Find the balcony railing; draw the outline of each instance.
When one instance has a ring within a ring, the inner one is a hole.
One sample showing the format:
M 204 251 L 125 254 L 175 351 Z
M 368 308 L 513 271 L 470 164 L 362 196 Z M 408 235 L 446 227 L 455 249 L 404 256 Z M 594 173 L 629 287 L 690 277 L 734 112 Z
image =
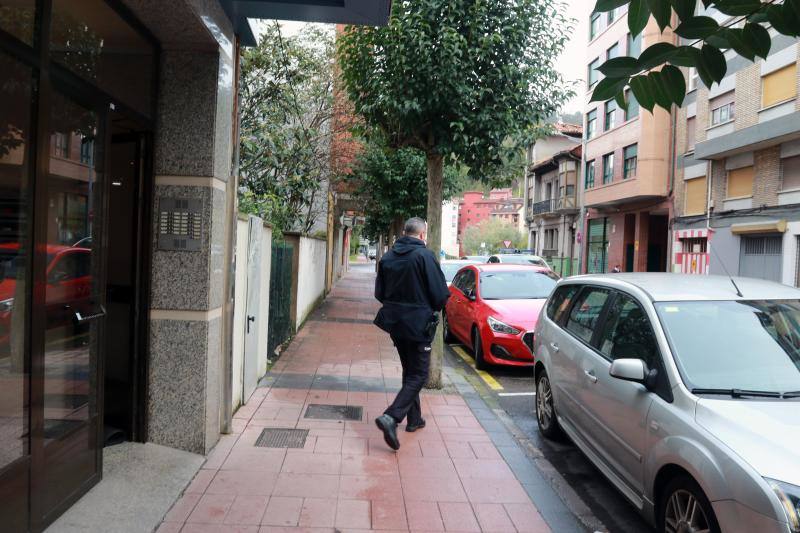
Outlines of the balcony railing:
M 531 207 L 531 215 L 535 216 L 540 215 L 558 212 L 564 210 L 576 209 L 577 204 L 575 196 L 561 196 L 563 197 L 554 198 L 534 203 Z

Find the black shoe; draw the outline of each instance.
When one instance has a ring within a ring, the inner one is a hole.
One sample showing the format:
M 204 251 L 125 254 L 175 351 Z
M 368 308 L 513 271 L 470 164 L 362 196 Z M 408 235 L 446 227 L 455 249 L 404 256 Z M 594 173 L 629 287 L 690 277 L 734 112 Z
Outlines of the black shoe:
M 423 418 L 419 423 L 414 423 L 416 424 L 407 423 L 405 431 L 408 432 L 414 432 L 420 429 L 422 429 L 426 427 L 426 422 Z
M 388 446 L 394 450 L 398 450 L 400 446 L 396 431 L 397 427 L 397 423 L 390 415 L 384 414 L 374 420 L 378 428 L 383 432 L 385 441 Z

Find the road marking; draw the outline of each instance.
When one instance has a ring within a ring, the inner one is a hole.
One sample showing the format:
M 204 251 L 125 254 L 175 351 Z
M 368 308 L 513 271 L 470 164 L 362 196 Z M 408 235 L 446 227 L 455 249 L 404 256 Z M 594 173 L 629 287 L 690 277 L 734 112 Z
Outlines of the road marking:
M 504 390 L 503 386 L 493 378 L 490 374 L 485 371 L 476 369 L 474 363 L 474 359 L 467 354 L 463 347 L 455 345 L 451 345 L 451 347 L 461 359 L 465 361 L 482 379 L 490 389 L 497 391 L 498 390 Z
M 498 396 L 505 397 L 529 396 L 534 396 L 537 394 L 534 392 L 516 392 L 512 393 L 498 393 Z

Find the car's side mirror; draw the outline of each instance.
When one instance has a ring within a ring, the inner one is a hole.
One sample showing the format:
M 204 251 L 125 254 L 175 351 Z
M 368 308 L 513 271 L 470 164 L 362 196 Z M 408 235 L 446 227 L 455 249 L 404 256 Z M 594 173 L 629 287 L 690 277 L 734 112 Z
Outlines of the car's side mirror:
M 629 359 L 618 359 L 613 362 L 609 371 L 610 376 L 621 380 L 634 382 L 642 384 L 649 390 L 654 390 L 657 376 L 657 370 L 648 368 L 648 366 L 643 360 L 631 358 Z
M 467 299 L 471 301 L 475 301 L 476 299 L 476 295 L 474 287 L 473 289 L 468 289 L 465 291 L 465 295 Z

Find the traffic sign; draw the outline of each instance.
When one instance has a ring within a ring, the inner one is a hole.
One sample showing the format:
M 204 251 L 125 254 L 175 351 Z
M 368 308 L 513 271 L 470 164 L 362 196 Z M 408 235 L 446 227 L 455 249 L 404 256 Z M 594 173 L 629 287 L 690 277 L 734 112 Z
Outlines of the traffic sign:
M 505 248 L 510 248 L 512 243 L 512 241 L 510 240 L 504 240 L 503 243 Z

